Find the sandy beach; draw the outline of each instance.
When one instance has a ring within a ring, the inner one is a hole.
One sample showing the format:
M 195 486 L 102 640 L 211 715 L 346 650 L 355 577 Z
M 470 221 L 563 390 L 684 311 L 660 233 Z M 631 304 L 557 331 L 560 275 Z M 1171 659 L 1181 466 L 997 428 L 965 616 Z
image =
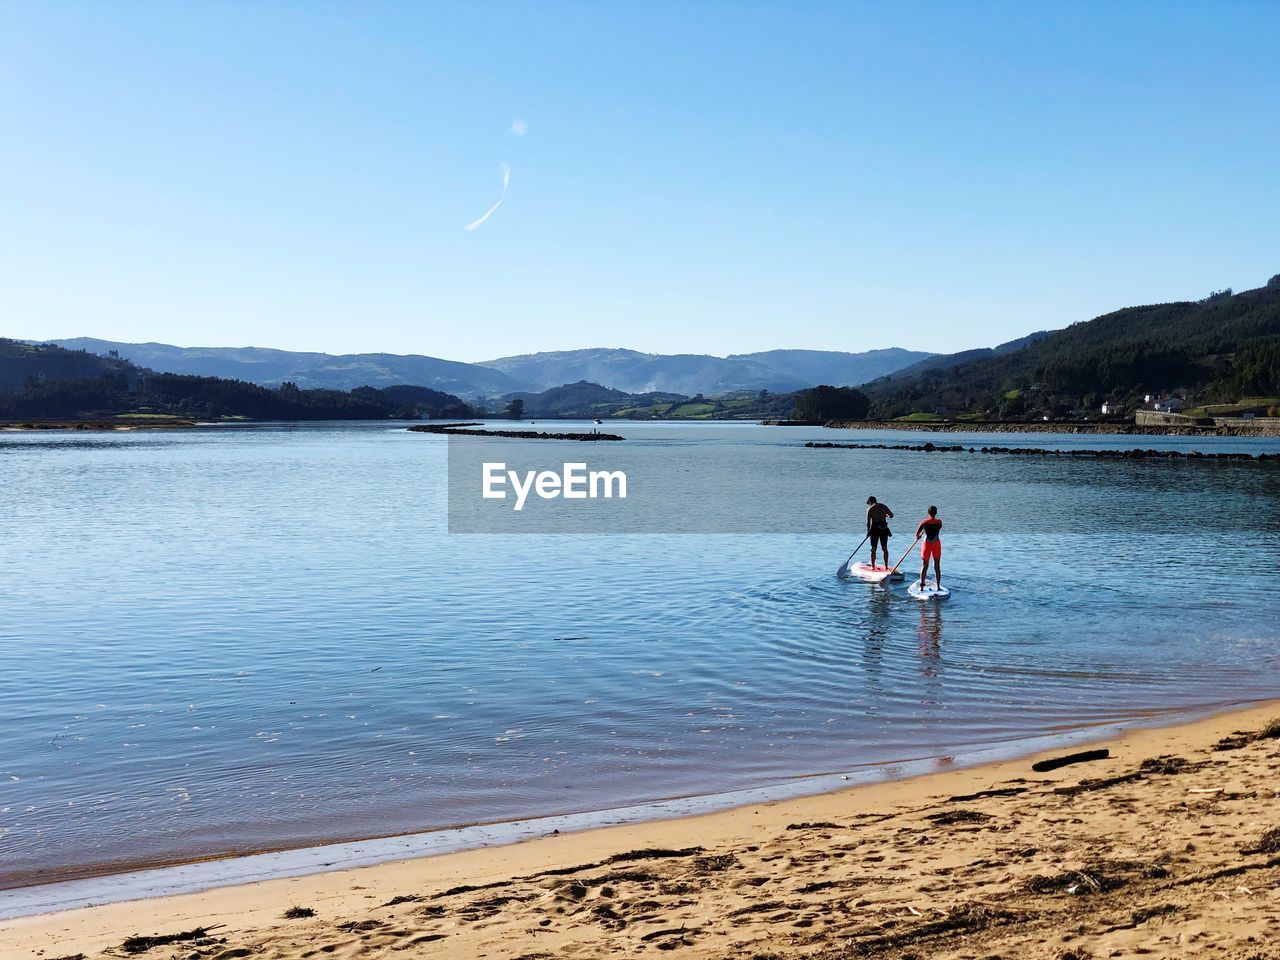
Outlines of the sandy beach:
M 1280 955 L 1280 726 L 1280 703 L 1273 702 L 1174 727 L 1130 731 L 1098 742 L 1111 756 L 1037 774 L 1031 764 L 1084 748 L 701 816 L 547 837 L 509 846 L 32 917 L 0 923 L 0 956 L 16 960 L 134 955 L 181 958 L 410 956 L 512 958 L 607 957 L 673 950 L 690 957 L 1019 957 L 1206 956 L 1260 960 Z

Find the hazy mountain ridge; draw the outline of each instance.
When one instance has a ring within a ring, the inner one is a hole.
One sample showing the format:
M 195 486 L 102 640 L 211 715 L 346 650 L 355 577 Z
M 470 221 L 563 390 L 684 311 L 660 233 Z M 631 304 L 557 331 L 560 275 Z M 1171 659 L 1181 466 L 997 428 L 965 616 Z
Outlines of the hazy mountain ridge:
M 413 384 L 457 395 L 516 391 L 523 386 L 498 371 L 481 366 L 422 355 L 401 355 L 382 353 L 336 355 L 253 347 L 181 347 L 154 342 L 137 344 L 82 337 L 49 341 L 61 347 L 103 355 L 113 350 L 137 365 L 166 372 L 239 379 L 265 386 L 291 382 L 302 388 L 348 390 L 363 386 L 383 387 Z
M 469 417 L 473 409 L 454 395 L 419 385 L 396 385 L 383 388 L 364 386 L 349 391 L 300 388 L 291 383 L 272 388 L 241 379 L 156 371 L 118 357 L 102 357 L 80 350 L 70 350 L 51 343 L 35 344 L 0 338 L 0 417 L 75 419 L 124 416 L 165 417 L 216 421 L 226 417 L 239 419 L 320 420 L 417 419 L 423 417 Z
M 727 360 L 747 360 L 762 363 L 782 375 L 791 377 L 805 386 L 824 384 L 835 386 L 855 386 L 898 371 L 905 367 L 934 358 L 936 354 L 899 348 L 885 348 L 856 353 L 848 352 L 798 349 L 778 349 L 747 354 L 730 355 Z
M 539 391 L 561 384 L 589 381 L 631 393 L 666 392 L 688 395 L 710 395 L 745 390 L 787 392 L 821 383 L 855 385 L 895 371 L 932 354 L 895 348 L 857 353 L 809 350 L 776 350 L 722 357 L 694 354 L 648 354 L 621 348 L 591 348 L 510 356 L 482 362 L 483 366 L 495 369 L 525 383 L 528 390 Z
M 418 355 L 371 353 L 343 355 L 253 347 L 181 347 L 160 343 L 132 343 L 82 337 L 48 341 L 60 346 L 104 356 L 113 351 L 141 366 L 166 372 L 237 379 L 273 387 L 289 381 L 300 387 L 348 390 L 361 386 L 385 387 L 412 383 L 471 399 L 523 392 L 537 393 L 557 386 L 587 381 L 631 394 L 664 393 L 707 396 L 745 390 L 787 392 L 821 383 L 850 386 L 897 370 L 931 354 L 894 348 L 857 353 L 833 351 L 779 350 L 722 357 L 693 354 L 649 354 L 621 348 L 594 348 L 510 356 L 475 364 Z
M 759 362 L 692 354 L 647 354 L 622 348 L 589 348 L 577 350 L 537 353 L 483 361 L 481 365 L 500 371 L 525 384 L 528 390 L 540 391 L 562 384 L 589 381 L 629 393 L 669 392 L 687 395 L 719 393 L 742 389 L 790 390 L 796 388 L 796 383 Z

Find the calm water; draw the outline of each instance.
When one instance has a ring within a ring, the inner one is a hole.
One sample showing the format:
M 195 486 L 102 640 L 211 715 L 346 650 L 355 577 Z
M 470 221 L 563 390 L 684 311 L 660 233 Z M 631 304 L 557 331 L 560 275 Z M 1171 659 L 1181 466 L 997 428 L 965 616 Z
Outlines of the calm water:
M 786 481 L 830 491 L 830 536 L 465 537 L 445 535 L 445 440 L 379 424 L 94 435 L 0 434 L 0 886 L 115 865 L 602 808 L 659 797 L 716 792 L 897 759 L 952 756 L 982 745 L 1127 718 L 1280 695 L 1280 515 L 1280 465 L 1070 462 L 994 456 L 803 450 L 806 438 L 921 442 L 921 436 L 714 425 L 625 425 L 630 456 L 675 457 L 725 447 L 737 469 L 706 484 L 744 497 Z M 950 602 L 934 606 L 833 576 L 856 540 L 868 491 L 895 507 L 899 548 L 930 499 L 943 503 Z M 993 442 L 1031 446 L 1130 446 L 1275 451 L 1280 441 L 1010 436 Z

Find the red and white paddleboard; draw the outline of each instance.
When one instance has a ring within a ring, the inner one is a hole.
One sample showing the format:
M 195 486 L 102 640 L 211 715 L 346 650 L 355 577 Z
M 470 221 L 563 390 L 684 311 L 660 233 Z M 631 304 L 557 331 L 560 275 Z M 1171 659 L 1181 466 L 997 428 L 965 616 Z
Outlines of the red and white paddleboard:
M 885 579 L 889 568 L 885 566 L 872 566 L 864 562 L 847 564 L 846 571 L 849 575 L 870 581 L 880 581 Z M 904 580 L 904 574 L 899 570 L 889 575 L 888 579 L 896 581 Z

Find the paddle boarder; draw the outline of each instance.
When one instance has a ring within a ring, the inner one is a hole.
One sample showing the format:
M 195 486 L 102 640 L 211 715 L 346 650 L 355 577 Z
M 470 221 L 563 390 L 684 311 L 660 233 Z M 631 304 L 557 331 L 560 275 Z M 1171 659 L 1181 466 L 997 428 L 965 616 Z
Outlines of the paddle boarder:
M 871 566 L 874 571 L 876 567 L 877 543 L 880 546 L 884 561 L 884 566 L 888 568 L 888 540 L 891 534 L 887 521 L 894 516 L 892 512 L 887 505 L 878 503 L 876 497 L 870 496 L 867 500 L 868 507 L 866 517 L 867 533 L 871 543 Z
M 934 564 L 936 589 L 941 590 L 940 573 L 940 563 L 942 552 L 940 536 L 942 521 L 937 518 L 938 508 L 932 504 L 928 509 L 928 516 L 920 522 L 916 534 L 917 541 L 923 536 L 922 553 L 922 566 L 919 581 L 919 589 L 924 590 L 930 559 Z

